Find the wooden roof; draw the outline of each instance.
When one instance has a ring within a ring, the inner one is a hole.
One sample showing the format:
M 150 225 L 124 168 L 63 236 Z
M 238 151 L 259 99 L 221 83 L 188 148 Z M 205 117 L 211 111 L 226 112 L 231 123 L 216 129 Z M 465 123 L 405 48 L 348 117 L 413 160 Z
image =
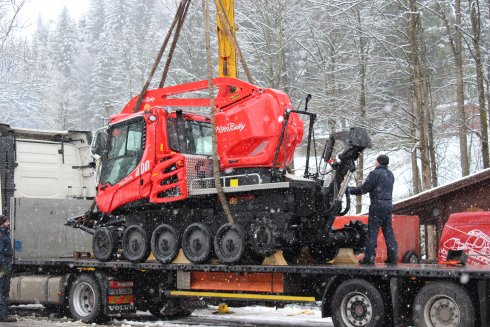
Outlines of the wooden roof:
M 489 168 L 463 178 L 454 182 L 431 189 L 395 203 L 394 204 L 393 213 L 398 214 L 419 215 L 421 223 L 441 225 L 445 223 L 451 213 L 469 211 L 490 211 L 490 197 L 488 194 L 490 190 L 490 168 Z

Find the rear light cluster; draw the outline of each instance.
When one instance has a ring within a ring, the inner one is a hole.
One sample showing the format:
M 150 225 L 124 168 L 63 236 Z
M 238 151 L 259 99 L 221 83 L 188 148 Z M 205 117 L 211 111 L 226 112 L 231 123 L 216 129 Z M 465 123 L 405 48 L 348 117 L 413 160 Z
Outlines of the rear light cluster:
M 133 281 L 124 281 L 124 282 L 112 280 L 108 282 L 107 293 L 107 301 L 109 312 L 114 313 L 120 311 L 130 311 L 134 310 L 134 303 L 135 301 L 133 293 Z

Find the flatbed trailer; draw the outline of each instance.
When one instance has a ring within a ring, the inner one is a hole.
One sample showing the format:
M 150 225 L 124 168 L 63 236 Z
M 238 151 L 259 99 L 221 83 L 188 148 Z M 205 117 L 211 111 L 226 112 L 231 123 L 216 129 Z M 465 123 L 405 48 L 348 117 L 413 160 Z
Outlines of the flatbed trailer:
M 56 291 L 61 294 L 62 307 L 69 307 L 71 312 L 76 318 L 88 323 L 100 320 L 111 315 L 146 309 L 159 318 L 168 318 L 189 314 L 195 304 L 204 302 L 217 303 L 222 301 L 239 305 L 252 302 L 267 305 L 282 305 L 286 303 L 317 303 L 321 308 L 323 317 L 332 317 L 335 326 L 489 326 L 489 320 L 490 274 L 488 266 L 457 266 L 426 264 L 373 265 L 341 264 L 270 266 L 205 264 L 201 265 L 179 264 L 161 264 L 156 262 L 134 263 L 126 261 L 101 262 L 89 259 L 20 259 L 15 262 L 16 275 L 23 276 L 44 274 L 53 277 L 58 276 L 63 279 L 62 286 Z M 171 311 L 167 308 L 171 302 Z

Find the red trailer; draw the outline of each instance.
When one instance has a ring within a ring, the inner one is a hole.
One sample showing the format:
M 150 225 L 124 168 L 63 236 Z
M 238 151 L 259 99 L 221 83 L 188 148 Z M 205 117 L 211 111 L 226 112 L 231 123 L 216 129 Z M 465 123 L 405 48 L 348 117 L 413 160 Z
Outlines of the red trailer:
M 399 255 L 398 262 L 411 263 L 418 263 L 420 259 L 420 234 L 416 231 L 419 231 L 419 216 L 399 215 L 393 215 L 392 220 L 393 227 L 398 245 L 398 253 Z M 367 224 L 368 220 L 368 216 L 362 215 L 364 216 L 341 216 L 336 218 L 332 228 L 341 228 L 348 224 L 351 221 L 360 221 L 364 224 Z M 387 252 L 385 240 L 380 229 L 378 236 L 378 242 L 377 253 L 375 261 L 382 264 L 387 258 Z M 359 254 L 359 259 L 363 258 L 363 254 Z M 490 232 L 490 224 L 488 229 Z
M 447 259 L 448 250 L 463 250 L 467 257 L 466 265 L 490 265 L 490 212 L 483 211 L 481 212 L 467 212 L 451 214 L 444 228 L 441 236 L 438 259 L 440 263 Z

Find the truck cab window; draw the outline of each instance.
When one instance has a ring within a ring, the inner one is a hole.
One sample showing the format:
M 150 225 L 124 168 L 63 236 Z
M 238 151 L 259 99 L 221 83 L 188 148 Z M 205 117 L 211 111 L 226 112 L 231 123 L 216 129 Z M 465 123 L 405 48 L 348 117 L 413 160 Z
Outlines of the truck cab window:
M 109 147 L 107 157 L 102 162 L 102 167 L 100 183 L 104 184 L 108 183 L 114 185 L 130 174 L 136 167 L 140 161 L 144 150 L 144 119 L 136 119 L 124 124 L 112 126 L 109 130 Z

